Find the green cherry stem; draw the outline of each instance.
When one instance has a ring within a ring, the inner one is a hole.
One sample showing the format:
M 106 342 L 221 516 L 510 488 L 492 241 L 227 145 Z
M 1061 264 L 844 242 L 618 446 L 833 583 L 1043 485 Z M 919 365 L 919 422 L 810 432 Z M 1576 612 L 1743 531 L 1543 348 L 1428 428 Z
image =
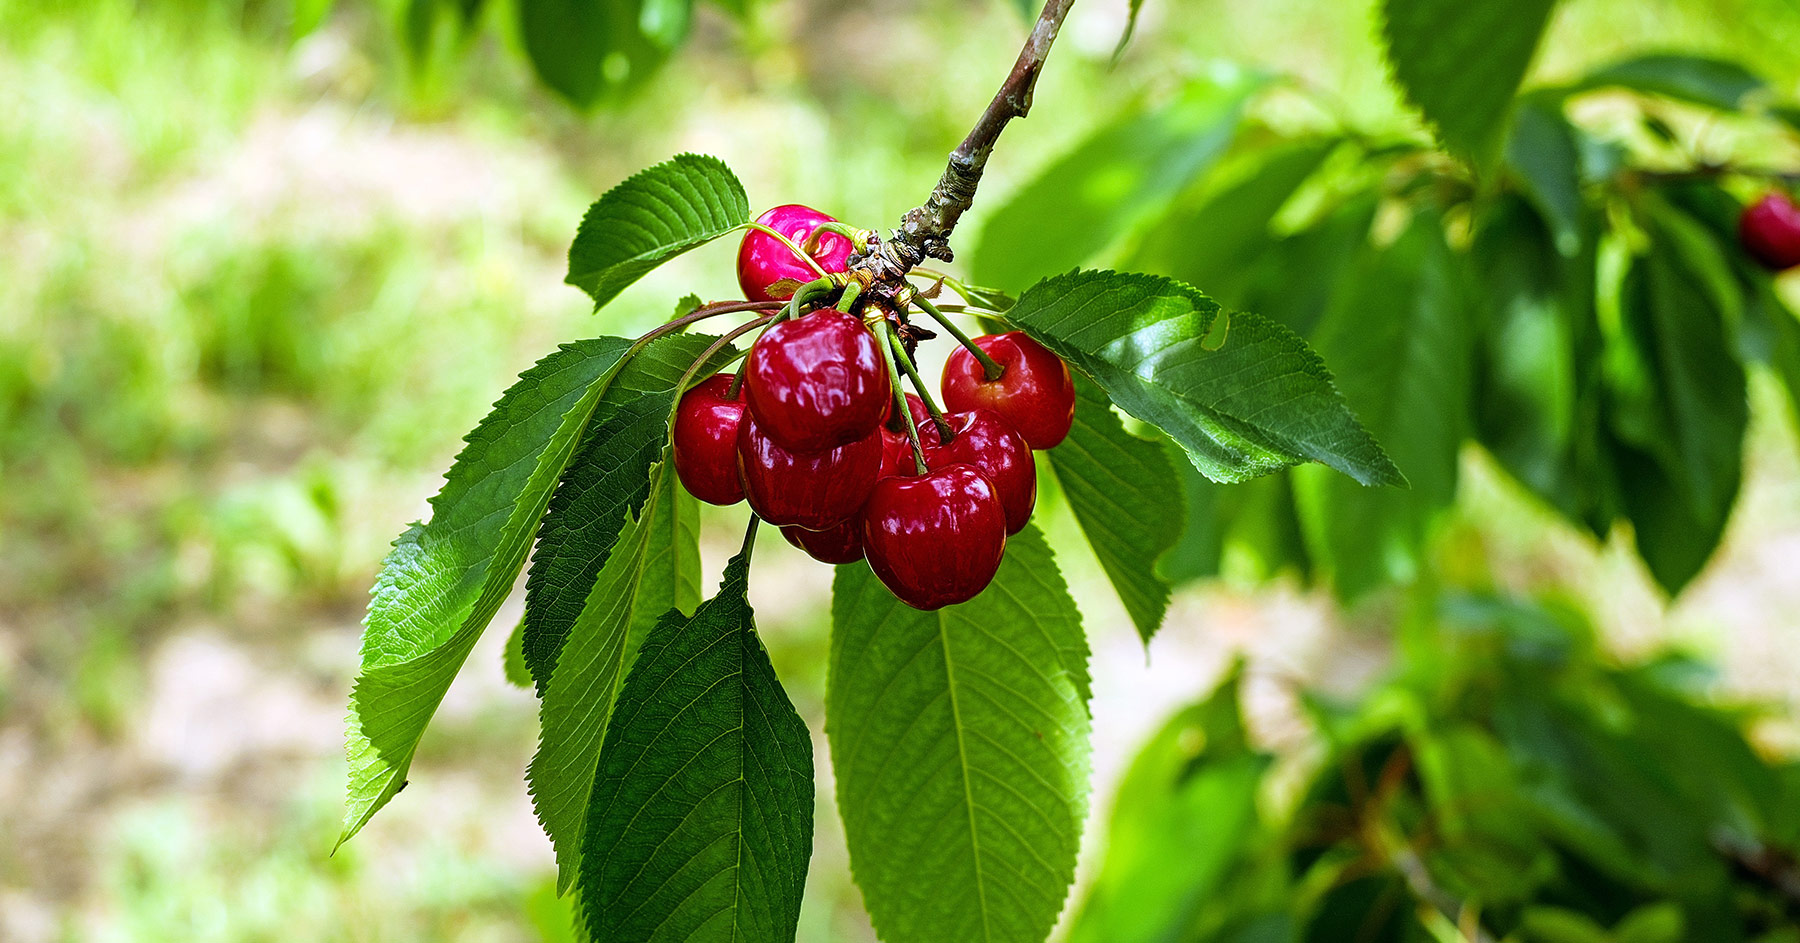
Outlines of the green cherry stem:
M 931 396 L 928 385 L 919 375 L 913 362 L 899 342 L 898 338 L 890 333 L 889 339 L 893 346 L 892 355 L 916 390 L 938 430 L 940 444 L 948 444 L 952 438 L 951 429 L 943 414 Z M 904 407 L 904 395 L 900 402 Z
M 888 371 L 896 408 L 904 416 L 917 474 L 924 475 L 928 470 L 921 447 L 918 429 L 905 399 L 905 395 L 894 355 L 894 348 L 897 343 L 890 324 L 884 316 L 876 325 L 881 349 Z
M 746 532 L 740 551 L 740 555 L 744 556 L 748 563 L 753 552 L 760 518 L 756 513 L 752 512 L 749 516 Z
M 636 339 L 629 353 L 635 353 L 657 339 L 685 328 L 699 321 L 724 314 L 747 311 L 763 311 L 772 312 L 779 309 L 779 302 L 759 302 L 735 301 L 715 303 L 698 308 L 688 314 L 657 326 Z
M 749 222 L 734 228 L 754 230 L 770 236 L 778 240 L 792 251 L 796 257 L 802 260 L 822 277 L 827 274 L 818 261 L 804 251 L 790 239 L 786 236 L 770 227 L 756 222 Z
M 838 311 L 849 314 L 863 288 L 861 281 L 852 280 L 846 284 L 840 298 L 835 306 Z
M 801 308 L 820 295 L 828 293 L 837 285 L 830 275 L 823 275 L 819 278 L 798 287 L 777 320 L 793 320 L 801 316 Z
M 833 233 L 843 236 L 849 240 L 856 251 L 866 251 L 868 243 L 868 231 L 859 229 L 840 222 L 828 222 L 817 225 L 805 240 L 803 248 L 809 252 L 818 249 L 820 234 Z
M 689 366 L 675 389 L 675 404 L 671 410 L 670 418 L 672 423 L 682 395 L 687 389 L 696 372 L 721 349 L 745 334 L 765 326 L 773 321 L 777 315 L 766 314 L 743 324 L 717 339 Z M 729 399 L 735 399 L 744 376 L 741 371 L 735 376 L 729 391 Z
M 915 295 L 912 301 L 916 304 L 952 335 L 982 364 L 986 380 L 992 382 L 1000 379 L 1004 372 L 1003 367 L 984 351 L 942 311 L 933 303 L 921 295 Z

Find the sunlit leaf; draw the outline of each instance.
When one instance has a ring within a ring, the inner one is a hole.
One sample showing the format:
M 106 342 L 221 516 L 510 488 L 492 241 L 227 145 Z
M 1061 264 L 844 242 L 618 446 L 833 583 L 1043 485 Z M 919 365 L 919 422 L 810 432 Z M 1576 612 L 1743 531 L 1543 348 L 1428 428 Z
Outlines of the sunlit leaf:
M 1554 0 L 1524 0 L 1515 3 L 1471 2 L 1464 0 L 1382 0 L 1382 33 L 1390 66 L 1407 99 L 1417 106 L 1448 147 L 1485 165 L 1498 149 L 1509 106 L 1531 62 L 1554 5 Z
M 750 220 L 748 199 L 740 182 L 722 161 L 708 156 L 684 154 L 642 171 L 611 189 L 587 210 L 569 252 L 566 282 L 588 292 L 597 306 L 603 305 L 636 280 L 669 259 L 723 235 Z

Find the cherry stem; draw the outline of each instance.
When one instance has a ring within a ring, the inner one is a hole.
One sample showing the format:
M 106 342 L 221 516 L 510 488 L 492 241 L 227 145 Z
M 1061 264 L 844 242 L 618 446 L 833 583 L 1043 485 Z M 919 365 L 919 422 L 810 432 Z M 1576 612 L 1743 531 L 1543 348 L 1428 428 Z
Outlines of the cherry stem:
M 912 300 L 950 334 L 982 364 L 986 381 L 991 382 L 999 380 L 1004 375 L 1004 368 L 983 350 L 942 311 L 933 303 L 920 295 L 916 295 Z
M 942 412 L 933 400 L 928 390 L 928 386 L 919 375 L 913 362 L 895 336 L 890 333 L 889 338 L 894 347 L 893 354 L 901 369 L 914 386 L 938 430 L 940 444 L 948 444 L 953 438 L 952 430 Z M 904 406 L 904 395 L 901 401 Z
M 777 320 L 793 320 L 801 316 L 800 308 L 817 296 L 828 292 L 836 285 L 829 275 L 823 275 L 818 279 L 807 283 L 797 288 Z
M 671 422 L 680 400 L 697 371 L 724 347 L 739 337 L 771 322 L 776 316 L 771 313 L 749 321 L 718 338 L 689 366 L 675 389 L 676 403 L 671 412 Z M 735 400 L 744 376 L 741 371 L 735 376 L 729 392 L 729 399 Z
M 820 237 L 824 234 L 831 233 L 841 235 L 850 241 L 855 251 L 862 251 L 867 248 L 869 231 L 859 229 L 840 222 L 826 222 L 817 225 L 802 244 L 802 248 L 810 254 L 818 249 Z
M 748 563 L 753 552 L 760 518 L 756 513 L 752 512 L 749 516 L 746 532 L 741 548 L 740 553 Z
M 628 352 L 633 354 L 655 340 L 703 320 L 723 314 L 747 311 L 773 311 L 779 308 L 780 302 L 762 302 L 735 301 L 715 303 L 703 306 L 686 315 L 657 326 L 639 337 Z
M 763 233 L 777 239 L 792 251 L 796 257 L 803 261 L 822 277 L 827 274 L 818 261 L 787 237 L 774 229 L 763 224 L 755 222 L 748 222 L 737 228 L 746 228 Z
M 890 322 L 884 317 L 877 325 L 879 345 L 887 367 L 896 407 L 904 417 L 909 440 L 913 454 L 917 474 L 924 475 L 929 471 L 923 455 L 918 430 L 910 409 L 907 404 L 893 350 L 897 343 Z
M 997 290 L 988 288 L 972 287 L 960 280 L 946 273 L 933 269 L 917 267 L 910 273 L 934 280 L 952 289 L 970 306 L 982 310 L 998 312 L 1005 310 L 988 303 L 983 299 L 997 297 L 1006 299 L 1006 306 L 1010 307 L 1013 300 Z
M 853 280 L 846 284 L 839 300 L 836 305 L 836 310 L 845 313 L 850 313 L 851 309 L 862 290 L 862 283 Z

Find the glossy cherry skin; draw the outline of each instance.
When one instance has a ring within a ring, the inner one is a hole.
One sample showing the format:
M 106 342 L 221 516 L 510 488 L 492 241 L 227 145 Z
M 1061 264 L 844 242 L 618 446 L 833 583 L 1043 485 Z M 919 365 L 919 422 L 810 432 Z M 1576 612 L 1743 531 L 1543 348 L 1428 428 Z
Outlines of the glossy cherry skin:
M 880 431 L 883 442 L 883 463 L 879 477 L 883 478 L 898 475 L 911 475 L 916 473 L 917 468 L 909 438 L 903 433 L 896 433 L 884 428 Z
M 824 309 L 769 327 L 752 347 L 744 368 L 748 410 L 769 437 L 791 451 L 815 453 L 868 437 L 887 418 L 892 401 L 888 372 L 872 332 L 857 318 L 832 309 Z
M 1036 470 L 1031 449 L 1020 434 L 998 415 L 986 408 L 945 415 L 954 436 L 949 444 L 943 444 L 937 433 L 922 434 L 921 443 L 929 467 L 937 468 L 957 463 L 971 464 L 989 478 L 1001 502 L 1009 535 L 1016 533 L 1029 521 L 1035 504 L 1036 490 Z
M 854 517 L 836 526 L 822 531 L 812 531 L 792 526 L 779 528 L 789 543 L 802 550 L 819 562 L 836 565 L 856 562 L 864 557 L 861 534 L 861 521 Z
M 905 402 L 914 422 L 922 432 L 930 421 L 929 412 L 920 397 L 912 393 L 905 393 Z M 899 411 L 890 409 L 891 414 L 886 424 L 888 428 L 903 435 L 906 433 L 906 418 Z
M 934 610 L 973 598 L 990 584 L 1000 564 L 1006 541 L 1005 516 L 992 482 L 974 466 L 958 463 L 934 469 L 922 476 L 882 478 L 862 511 L 863 549 L 873 572 L 898 599 L 915 609 Z
M 1739 234 L 1742 245 L 1751 256 L 1771 270 L 1782 271 L 1800 265 L 1800 206 L 1782 192 L 1771 192 L 1744 210 L 1739 221 Z
M 790 451 L 763 434 L 754 415 L 747 411 L 738 428 L 737 463 L 749 506 L 766 521 L 781 526 L 797 526 L 810 530 L 825 530 L 847 521 L 860 509 L 871 492 L 883 466 L 884 448 L 882 437 L 875 431 L 856 441 L 823 452 L 801 453 Z
M 941 384 L 946 408 L 957 412 L 987 407 L 1012 425 L 1033 449 L 1049 449 L 1062 441 L 1072 426 L 1076 392 L 1069 369 L 1057 356 L 1020 331 L 977 337 L 974 343 L 1003 367 L 1003 374 L 997 381 L 987 382 L 982 365 L 967 349 L 958 347 L 947 360 Z
M 711 377 L 689 390 L 681 400 L 671 434 L 675 469 L 683 485 L 694 497 L 711 504 L 726 506 L 742 501 L 745 495 L 738 472 L 736 456 L 738 429 L 744 410 L 742 390 L 736 400 L 726 398 L 734 374 L 722 373 Z
M 750 229 L 742 240 L 737 260 L 738 279 L 747 301 L 783 301 L 791 297 L 796 286 L 815 280 L 819 274 L 787 246 L 766 233 Z M 798 247 L 805 248 L 805 242 L 819 224 L 837 221 L 832 217 L 802 204 L 787 204 L 770 209 L 757 218 L 757 222 L 786 236 Z M 844 272 L 854 247 L 849 239 L 837 233 L 825 233 L 819 237 L 811 256 L 825 272 Z M 770 287 L 784 279 L 792 280 L 796 285 L 772 292 Z

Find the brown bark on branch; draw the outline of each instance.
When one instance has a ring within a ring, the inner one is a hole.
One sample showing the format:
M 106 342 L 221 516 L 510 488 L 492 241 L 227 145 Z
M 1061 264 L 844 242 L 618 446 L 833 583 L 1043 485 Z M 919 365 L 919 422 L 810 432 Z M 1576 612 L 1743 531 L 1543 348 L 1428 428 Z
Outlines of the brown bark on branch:
M 872 282 L 898 285 L 907 272 L 928 257 L 948 261 L 954 256 L 947 242 L 961 215 L 972 205 L 975 192 L 995 143 L 1011 118 L 1024 117 L 1030 109 L 1034 87 L 1052 45 L 1074 0 L 1048 0 L 1007 78 L 962 143 L 950 155 L 946 170 L 925 202 L 904 215 L 900 225 L 887 239 L 872 242 L 866 255 L 852 261 L 852 268 L 866 272 Z

